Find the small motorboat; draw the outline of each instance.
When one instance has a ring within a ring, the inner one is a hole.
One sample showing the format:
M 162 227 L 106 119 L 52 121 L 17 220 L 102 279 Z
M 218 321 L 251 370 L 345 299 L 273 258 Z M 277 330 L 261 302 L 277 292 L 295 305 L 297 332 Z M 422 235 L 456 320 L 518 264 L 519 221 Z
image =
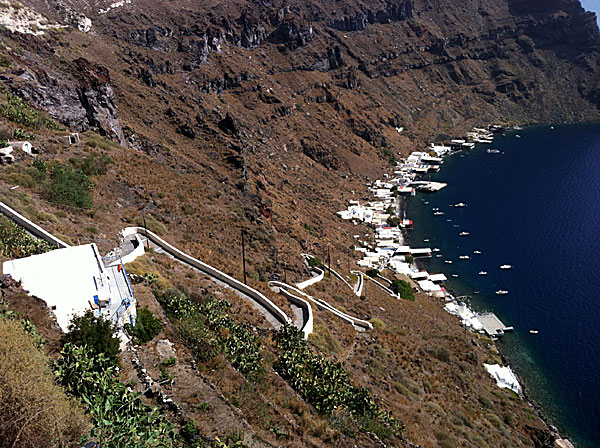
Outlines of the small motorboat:
M 460 202 L 456 204 L 454 204 L 454 207 L 459 208 L 466 207 L 466 204 L 461 202 Z
M 425 239 L 422 241 L 427 242 L 431 241 L 429 240 L 431 239 Z
M 474 250 L 474 251 L 473 253 L 477 255 L 483 254 L 482 253 L 482 252 L 478 250 Z
M 458 278 L 459 277 L 458 274 L 452 274 L 451 276 L 454 278 Z
M 506 290 L 498 290 L 494 293 L 496 293 L 496 295 L 504 295 L 508 294 L 508 291 Z
M 435 255 L 436 258 L 440 258 L 443 256 L 440 254 Z
M 487 275 L 489 273 L 486 271 L 481 270 L 483 271 L 479 271 L 478 275 L 483 276 L 483 275 Z
M 447 222 L 452 222 L 452 219 L 448 218 L 450 219 L 447 219 Z
M 489 154 L 499 154 L 500 152 L 500 150 L 496 149 L 488 149 L 485 151 Z
M 534 335 L 539 333 L 539 330 L 536 330 L 533 329 L 529 330 L 530 335 L 531 334 L 535 334 Z
M 462 260 L 467 260 L 471 258 L 467 255 L 460 255 L 458 258 Z
M 439 211 L 435 211 L 437 212 L 434 212 L 434 216 L 440 216 L 444 215 L 444 212 Z
M 434 207 L 433 209 L 432 207 L 432 211 L 437 211 L 440 209 L 438 207 Z
M 522 137 L 518 134 L 516 134 L 515 136 L 516 138 L 520 138 Z
M 452 260 L 445 260 L 444 262 L 447 264 L 452 264 L 453 263 Z
M 435 252 L 439 252 L 441 250 L 439 248 L 435 248 L 431 251 Z
M 506 264 L 500 266 L 500 269 L 505 270 L 507 270 L 512 269 L 512 265 Z
M 456 224 L 454 224 L 453 227 L 456 228 L 460 227 L 460 225 Z
M 459 235 L 460 236 L 469 236 L 470 234 L 469 232 L 463 231 L 464 232 L 460 232 Z

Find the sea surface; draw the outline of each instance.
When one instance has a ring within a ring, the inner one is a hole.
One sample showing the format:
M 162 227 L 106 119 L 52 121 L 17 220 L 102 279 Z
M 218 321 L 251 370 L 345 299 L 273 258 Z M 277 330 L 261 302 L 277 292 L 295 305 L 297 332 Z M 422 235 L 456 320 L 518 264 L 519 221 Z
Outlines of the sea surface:
M 410 235 L 411 246 L 439 248 L 442 257 L 423 261 L 421 265 L 431 273 L 443 272 L 449 277 L 445 286 L 460 295 L 469 295 L 471 306 L 478 311 L 494 311 L 507 326 L 514 326 L 515 331 L 504 336 L 499 343 L 499 348 L 525 386 L 528 397 L 542 408 L 545 415 L 579 448 L 600 447 L 600 124 L 540 126 L 510 132 L 496 138 L 492 145 L 479 145 L 472 151 L 453 154 L 445 159 L 441 171 L 424 178 L 448 182 L 447 188 L 433 194 L 419 193 L 408 201 L 406 216 L 415 222 Z M 487 154 L 486 148 L 499 149 L 501 154 Z M 444 216 L 434 216 L 433 207 L 445 212 Z M 507 295 L 495 295 L 500 288 L 509 291 Z M 498 269 L 503 264 L 513 265 L 511 270 Z M 451 207 L 460 202 L 467 204 L 464 208 Z M 459 259 L 459 255 L 470 255 L 468 260 Z M 461 231 L 469 232 L 469 236 L 458 236 Z M 539 334 L 530 334 L 530 329 L 539 330 Z M 477 275 L 481 271 L 488 271 L 487 275 Z

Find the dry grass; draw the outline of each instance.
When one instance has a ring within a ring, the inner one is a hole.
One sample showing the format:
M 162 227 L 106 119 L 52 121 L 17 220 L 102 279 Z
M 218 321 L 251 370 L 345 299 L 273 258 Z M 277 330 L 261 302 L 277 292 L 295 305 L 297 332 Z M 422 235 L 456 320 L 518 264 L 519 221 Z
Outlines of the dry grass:
M 54 377 L 49 367 L 49 360 L 34 344 L 33 338 L 24 332 L 19 322 L 0 319 L 0 379 L 0 399 L 2 403 L 0 410 L 0 446 L 23 447 L 34 447 L 45 446 L 56 447 L 74 444 L 83 435 L 87 422 L 82 410 L 77 403 L 67 397 L 62 389 L 54 383 Z

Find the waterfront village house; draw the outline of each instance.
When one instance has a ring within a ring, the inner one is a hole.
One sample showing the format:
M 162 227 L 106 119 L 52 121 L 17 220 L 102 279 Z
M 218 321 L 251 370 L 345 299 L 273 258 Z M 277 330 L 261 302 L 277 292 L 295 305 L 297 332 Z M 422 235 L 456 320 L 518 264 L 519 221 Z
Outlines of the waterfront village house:
M 58 249 L 43 254 L 7 261 L 3 265 L 3 273 L 22 283 L 23 288 L 32 295 L 44 300 L 54 313 L 61 329 L 66 332 L 74 315 L 81 315 L 90 310 L 116 324 L 122 341 L 126 342 L 126 337 L 122 329 L 125 323 L 134 323 L 136 315 L 135 299 L 127 275 L 120 259 L 103 259 L 100 255 L 97 247 L 94 243 Z

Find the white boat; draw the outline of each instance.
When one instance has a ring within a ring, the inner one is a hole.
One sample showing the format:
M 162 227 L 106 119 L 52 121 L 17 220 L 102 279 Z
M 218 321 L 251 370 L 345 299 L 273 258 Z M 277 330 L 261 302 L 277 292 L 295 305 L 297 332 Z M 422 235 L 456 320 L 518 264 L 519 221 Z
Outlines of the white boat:
M 431 209 L 433 210 L 431 211 L 437 211 L 440 209 L 436 207 Z
M 539 332 L 539 330 L 534 330 L 533 329 L 529 330 L 529 333 L 532 334 L 538 334 Z
M 439 248 L 435 248 L 431 251 L 435 252 L 439 252 L 441 250 Z
M 487 271 L 479 271 L 478 275 L 483 276 L 483 275 L 487 275 L 488 274 Z
M 438 211 L 434 212 L 435 217 L 436 216 L 439 216 L 444 215 L 444 212 Z
M 518 134 L 516 134 L 515 136 L 516 138 L 520 138 L 522 137 Z
M 453 227 L 456 228 L 460 227 L 460 225 L 456 224 L 454 224 Z
M 470 234 L 469 232 L 463 231 L 464 232 L 460 232 L 459 235 L 460 236 L 469 236 Z
M 431 241 L 429 240 L 431 239 L 425 239 L 422 241 L 427 242 Z
M 497 290 L 496 293 L 496 295 L 504 295 L 508 294 L 508 291 L 506 290 Z
M 475 250 L 473 253 L 477 255 L 483 254 L 482 253 L 482 252 L 478 250 Z
M 505 270 L 512 269 L 512 265 L 506 264 L 500 266 L 500 269 Z
M 452 264 L 453 263 L 452 260 L 445 260 L 445 263 L 448 264 Z
M 466 204 L 461 202 L 453 205 L 455 206 L 453 207 L 459 208 L 466 207 Z
M 454 278 L 458 278 L 458 274 L 452 274 L 451 276 Z
M 436 258 L 440 258 L 443 256 L 440 254 L 435 255 Z
M 489 154 L 498 154 L 501 152 L 497 149 L 488 149 L 485 151 Z
M 445 220 L 448 222 L 452 222 L 452 219 L 448 218 L 450 219 Z
M 470 259 L 471 258 L 467 255 L 461 255 L 460 254 L 459 259 L 466 260 Z

